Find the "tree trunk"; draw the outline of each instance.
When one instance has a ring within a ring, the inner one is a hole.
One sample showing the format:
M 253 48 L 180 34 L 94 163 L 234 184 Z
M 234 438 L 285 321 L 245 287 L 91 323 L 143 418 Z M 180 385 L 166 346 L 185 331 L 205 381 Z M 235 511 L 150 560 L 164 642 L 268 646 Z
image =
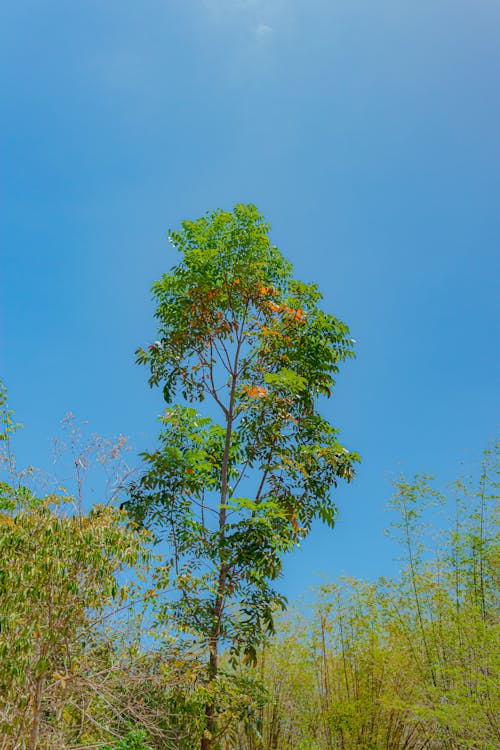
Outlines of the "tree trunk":
M 205 705 L 205 728 L 201 742 L 201 750 L 212 750 L 213 740 L 213 736 L 216 730 L 216 720 L 215 716 L 216 708 L 215 703 L 213 700 Z M 217 675 L 218 669 L 218 637 L 214 636 L 210 645 L 210 653 L 208 669 L 210 682 L 214 681 Z
M 219 531 L 222 538 L 225 534 L 226 518 L 226 511 L 225 504 L 227 499 L 229 459 L 231 446 L 233 423 L 233 413 L 236 389 L 237 370 L 239 353 L 241 345 L 239 340 L 231 377 L 231 387 L 229 405 L 226 414 L 226 429 L 224 450 L 221 468 L 221 483 L 219 521 Z M 224 606 L 224 599 L 226 591 L 227 567 L 222 559 L 220 565 L 217 593 L 213 612 L 214 624 L 209 646 L 210 652 L 208 670 L 210 683 L 216 679 L 218 672 L 218 651 L 221 622 Z M 216 720 L 215 715 L 216 707 L 214 701 L 205 705 L 206 726 L 201 741 L 201 750 L 212 750 L 213 742 L 213 735 L 216 729 Z
M 35 689 L 33 699 L 33 717 L 28 746 L 28 750 L 37 750 L 39 739 L 41 715 L 41 705 L 42 693 L 43 677 L 38 677 L 35 682 Z

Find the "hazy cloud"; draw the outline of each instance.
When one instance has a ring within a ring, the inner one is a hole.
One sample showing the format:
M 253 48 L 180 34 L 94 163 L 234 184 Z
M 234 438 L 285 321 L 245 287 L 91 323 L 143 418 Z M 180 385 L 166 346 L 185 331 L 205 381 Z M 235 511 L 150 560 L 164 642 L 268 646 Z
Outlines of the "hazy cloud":
M 273 33 L 273 28 L 267 24 L 261 23 L 255 27 L 254 31 L 255 35 L 259 41 L 266 41 L 272 37 Z
M 225 17 L 233 20 L 237 19 L 245 24 L 248 31 L 260 42 L 271 40 L 276 29 L 281 28 L 285 21 L 289 21 L 296 0 L 201 0 L 204 7 L 210 12 L 218 17 Z

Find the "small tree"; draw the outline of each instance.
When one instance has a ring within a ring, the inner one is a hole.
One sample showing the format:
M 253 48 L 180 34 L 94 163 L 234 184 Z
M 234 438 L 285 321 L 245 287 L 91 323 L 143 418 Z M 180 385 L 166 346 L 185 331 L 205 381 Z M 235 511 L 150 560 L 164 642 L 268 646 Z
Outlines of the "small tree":
M 126 735 L 134 724 L 142 725 L 157 736 L 165 736 L 154 708 L 144 704 L 144 696 L 170 687 L 171 680 L 155 669 L 156 655 L 140 648 L 140 616 L 149 592 L 142 590 L 135 577 L 148 573 L 150 558 L 148 535 L 135 533 L 122 511 L 99 504 L 84 514 L 77 497 L 48 494 L 39 497 L 24 483 L 37 481 L 37 474 L 32 467 L 18 471 L 11 443 L 17 428 L 7 404 L 6 390 L 0 383 L 0 750 L 32 750 L 51 747 L 61 749 L 97 743 Z M 94 439 L 102 457 L 107 442 Z M 78 456 L 90 455 L 88 450 Z
M 333 527 L 337 510 L 330 493 L 340 477 L 350 482 L 358 456 L 339 445 L 336 429 L 317 412 L 318 398 L 331 395 L 339 364 L 353 354 L 347 325 L 319 309 L 321 295 L 316 285 L 293 280 L 291 265 L 269 241 L 269 227 L 253 205 L 237 204 L 232 212 L 216 211 L 197 220 L 183 222 L 181 230 L 172 233 L 170 240 L 183 256 L 180 263 L 153 285 L 159 331 L 156 343 L 138 351 L 138 362 L 150 366 L 150 386 L 160 386 L 169 405 L 180 392 L 183 402 L 167 408 L 163 415 L 159 449 L 143 455 L 148 466 L 141 480 L 132 487 L 127 509 L 140 521 L 156 529 L 157 535 L 169 541 L 179 597 L 169 605 L 179 630 L 195 635 L 207 649 L 206 724 L 201 746 L 208 750 L 218 733 L 216 691 L 221 643 L 229 644 L 232 656 L 253 663 L 263 634 L 273 630 L 273 610 L 284 606 L 284 599 L 270 584 L 280 576 L 282 555 L 300 544 L 317 517 Z M 187 404 L 202 401 L 210 397 L 212 405 L 203 416 Z

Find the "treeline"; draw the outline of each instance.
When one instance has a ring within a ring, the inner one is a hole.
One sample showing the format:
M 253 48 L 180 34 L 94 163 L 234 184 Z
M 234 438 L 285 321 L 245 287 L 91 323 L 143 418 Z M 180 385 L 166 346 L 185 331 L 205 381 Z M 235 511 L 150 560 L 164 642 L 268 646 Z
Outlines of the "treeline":
M 81 511 L 82 469 L 90 472 L 92 463 L 109 468 L 117 459 L 123 440 L 110 445 L 94 438 L 91 445 L 77 449 L 73 427 L 71 463 L 76 464 L 74 495 L 60 490 L 36 494 L 33 470 L 17 471 L 12 452 L 13 419 L 2 391 L 2 467 L 0 531 L 0 750 L 77 750 L 85 748 L 112 750 L 195 750 L 204 727 L 207 701 L 216 708 L 218 732 L 213 745 L 224 750 L 438 750 L 494 750 L 500 741 L 498 679 L 498 545 L 494 514 L 498 496 L 498 445 L 486 451 L 479 479 L 456 482 L 443 497 L 426 477 L 397 483 L 392 505 L 397 517 L 392 529 L 403 549 L 403 571 L 399 579 L 371 582 L 347 580 L 320 588 L 312 611 L 305 606 L 278 621 L 276 635 L 259 648 L 256 664 L 237 662 L 224 652 L 217 683 L 209 679 L 203 651 L 166 618 L 162 600 L 168 596 L 168 567 L 155 551 L 150 533 L 137 530 L 113 504 L 94 506 L 90 512 Z M 453 515 L 446 526 L 426 527 L 428 519 L 437 520 L 439 506 Z

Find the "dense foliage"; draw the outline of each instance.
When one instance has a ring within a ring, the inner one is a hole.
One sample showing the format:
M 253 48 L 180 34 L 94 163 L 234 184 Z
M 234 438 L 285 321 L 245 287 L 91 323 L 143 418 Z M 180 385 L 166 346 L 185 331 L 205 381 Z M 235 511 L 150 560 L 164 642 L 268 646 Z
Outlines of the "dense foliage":
M 221 750 L 463 750 L 491 750 L 499 746 L 499 642 L 498 591 L 499 549 L 495 513 L 498 503 L 498 444 L 487 449 L 479 478 L 456 482 L 443 497 L 427 478 L 398 482 L 392 504 L 396 517 L 392 528 L 404 550 L 405 562 L 399 579 L 370 582 L 343 580 L 318 590 L 311 616 L 307 607 L 278 621 L 277 634 L 259 647 L 257 665 L 232 668 L 224 652 L 217 688 L 213 695 L 222 725 L 219 740 Z M 207 692 L 203 654 L 172 638 L 172 631 L 163 616 L 152 626 L 154 611 L 163 612 L 152 590 L 150 541 L 130 528 L 119 511 L 97 506 L 88 513 L 75 512 L 79 505 L 72 497 L 38 496 L 26 486 L 32 473 L 15 470 L 11 441 L 14 423 L 2 400 L 2 471 L 0 523 L 0 744 L 1 750 L 84 750 L 195 750 L 205 723 Z M 444 525 L 436 511 L 441 508 L 448 516 Z

